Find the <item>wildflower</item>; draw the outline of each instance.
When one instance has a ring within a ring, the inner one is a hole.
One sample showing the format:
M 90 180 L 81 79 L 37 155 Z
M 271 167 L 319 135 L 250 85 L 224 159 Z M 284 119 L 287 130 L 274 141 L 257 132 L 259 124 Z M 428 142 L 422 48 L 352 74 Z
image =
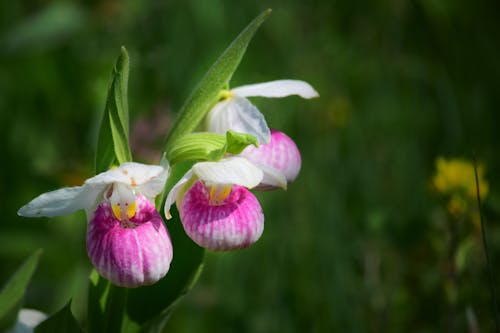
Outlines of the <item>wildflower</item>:
M 257 199 L 248 189 L 257 186 L 263 178 L 263 172 L 243 157 L 229 157 L 216 162 L 197 162 L 172 189 L 167 197 L 165 205 L 165 215 L 170 219 L 169 208 L 176 201 L 183 227 L 190 238 L 199 245 L 210 250 L 229 250 L 247 247 L 257 241 L 263 232 L 264 224 L 264 218 L 261 207 Z
M 260 144 L 269 143 L 271 136 L 270 130 L 263 116 L 260 112 L 246 97 L 263 97 L 276 98 L 285 97 L 291 95 L 299 95 L 300 97 L 309 99 L 319 96 L 312 86 L 303 81 L 295 80 L 279 80 L 262 83 L 241 86 L 228 91 L 222 91 L 223 100 L 217 103 L 209 113 L 207 118 L 209 131 L 221 134 L 225 134 L 228 130 L 232 130 L 236 132 L 247 133 L 255 136 Z
M 474 172 L 474 167 L 471 162 L 461 159 L 445 159 L 441 157 L 436 160 L 436 172 L 432 180 L 432 182 L 437 191 L 443 194 L 450 194 L 458 192 L 462 193 L 470 198 L 476 198 L 476 188 Z M 481 197 L 486 197 L 489 189 L 488 184 L 484 178 L 484 169 L 482 165 L 478 165 L 477 169 L 480 193 Z
M 446 197 L 448 201 L 447 206 L 448 211 L 453 215 L 457 216 L 468 212 L 476 197 L 476 187 L 474 171 L 474 167 L 471 162 L 461 159 L 450 159 L 438 158 L 436 161 L 436 171 L 432 179 L 432 183 L 437 192 Z M 477 166 L 479 189 L 481 197 L 486 197 L 489 189 L 487 181 L 484 178 L 484 170 L 482 165 Z
M 64 188 L 43 194 L 34 199 L 18 211 L 19 215 L 27 217 L 50 217 L 68 214 L 81 209 L 85 209 L 89 223 L 87 231 L 87 252 L 97 271 L 117 286 L 134 287 L 155 283 L 167 273 L 172 257 L 172 247 L 169 236 L 159 214 L 152 203 L 153 198 L 162 191 L 169 170 L 160 166 L 151 166 L 127 161 L 117 168 L 104 172 L 86 180 L 82 186 Z
M 286 188 L 287 183 L 292 182 L 298 176 L 301 166 L 301 155 L 294 141 L 284 133 L 273 129 L 271 129 L 270 143 L 259 145 L 259 147 L 251 146 L 246 147 L 239 155 L 246 158 L 258 167 L 264 172 L 264 177 L 257 189 L 273 189 L 278 187 Z

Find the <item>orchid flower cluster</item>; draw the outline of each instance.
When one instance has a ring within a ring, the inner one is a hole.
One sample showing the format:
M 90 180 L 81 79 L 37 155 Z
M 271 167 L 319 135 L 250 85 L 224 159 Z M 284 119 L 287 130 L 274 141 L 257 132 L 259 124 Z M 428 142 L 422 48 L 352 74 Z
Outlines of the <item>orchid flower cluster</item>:
M 207 114 L 207 132 L 224 134 L 228 131 L 248 134 L 256 138 L 258 145 L 248 146 L 238 154 L 227 154 L 217 161 L 199 161 L 173 186 L 166 197 L 164 215 L 170 220 L 170 207 L 175 201 L 185 233 L 198 245 L 208 250 L 221 251 L 238 249 L 247 247 L 259 240 L 264 228 L 264 216 L 260 204 L 250 189 L 268 189 L 284 188 L 297 177 L 301 166 L 301 157 L 295 142 L 282 132 L 269 128 L 262 114 L 247 98 L 252 96 L 271 97 L 283 97 L 295 94 L 308 99 L 319 95 L 307 82 L 292 80 L 279 80 L 271 82 L 249 85 L 221 92 L 222 97 Z M 27 217 L 52 217 L 71 213 L 81 209 L 85 210 L 88 222 L 86 242 L 88 256 L 99 274 L 118 286 L 133 287 L 153 284 L 167 274 L 173 255 L 171 239 L 164 223 L 154 204 L 155 197 L 163 191 L 171 168 L 165 159 L 160 165 L 148 165 L 132 162 L 127 162 L 86 180 L 82 186 L 64 188 L 40 195 L 21 208 L 17 214 Z

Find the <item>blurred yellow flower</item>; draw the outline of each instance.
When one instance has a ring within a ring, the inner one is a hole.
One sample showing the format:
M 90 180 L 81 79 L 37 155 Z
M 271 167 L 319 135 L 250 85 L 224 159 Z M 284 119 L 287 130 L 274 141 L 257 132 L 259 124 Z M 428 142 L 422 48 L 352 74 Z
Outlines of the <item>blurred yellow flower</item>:
M 434 187 L 439 193 L 450 197 L 447 207 L 450 213 L 454 215 L 464 213 L 469 206 L 468 204 L 470 200 L 476 199 L 476 187 L 473 163 L 467 160 L 454 158 L 448 159 L 440 157 L 436 160 L 436 171 L 432 179 L 432 183 Z M 478 165 L 477 169 L 479 186 L 481 198 L 485 198 L 488 194 L 489 186 L 484 177 L 484 169 L 482 165 Z

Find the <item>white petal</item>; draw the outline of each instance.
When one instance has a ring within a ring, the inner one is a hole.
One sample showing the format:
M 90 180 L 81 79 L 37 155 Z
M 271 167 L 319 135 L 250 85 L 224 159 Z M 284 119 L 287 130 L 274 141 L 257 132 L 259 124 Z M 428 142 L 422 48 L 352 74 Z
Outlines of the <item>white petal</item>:
M 46 314 L 34 309 L 21 309 L 19 312 L 16 324 L 11 330 L 7 331 L 9 333 L 29 333 L 34 332 L 34 328 L 48 317 Z
M 264 144 L 270 142 L 270 130 L 261 112 L 245 98 L 235 96 L 227 100 L 217 103 L 215 107 L 211 110 L 208 116 L 208 121 L 209 131 L 225 135 L 228 130 L 243 133 L 247 133 L 255 136 L 260 144 Z
M 192 178 L 193 174 L 192 170 L 189 170 L 173 187 L 168 194 L 165 202 L 164 209 L 165 216 L 167 219 L 171 219 L 172 217 L 169 211 L 171 206 L 177 199 L 179 192 L 186 183 Z
M 77 187 L 69 187 L 42 194 L 37 197 L 24 206 L 19 209 L 18 215 L 26 217 L 51 217 L 69 214 L 78 210 L 87 208 L 93 205 L 98 195 L 104 191 L 103 187 L 81 186 Z
M 310 98 L 319 97 L 318 92 L 310 85 L 307 82 L 298 80 L 277 80 L 273 81 L 242 86 L 232 89 L 231 92 L 239 96 L 244 97 L 257 96 L 261 97 L 278 98 L 293 95 L 298 95 L 303 98 L 310 99 Z
M 265 186 L 278 187 L 286 190 L 287 188 L 287 181 L 286 177 L 283 173 L 276 169 L 267 166 L 261 165 L 255 165 L 258 166 L 263 172 L 263 178 L 261 182 L 261 184 Z
M 166 180 L 166 175 L 161 175 L 166 171 L 162 166 L 154 165 L 148 165 L 132 162 L 127 162 L 120 165 L 120 167 L 101 173 L 85 181 L 85 184 L 97 185 L 98 184 L 110 184 L 116 182 L 123 183 L 135 188 L 145 184 L 151 181 L 155 182 L 162 179 L 164 176 Z M 158 187 L 154 187 L 155 191 Z
M 137 186 L 137 191 L 141 193 L 145 196 L 152 202 L 157 195 L 163 191 L 167 177 L 168 177 L 169 171 L 168 167 L 163 169 L 163 171 L 159 174 L 149 179 L 148 181 L 141 185 Z
M 257 167 L 246 159 L 241 157 L 231 157 L 215 162 L 202 162 L 196 163 L 193 167 L 193 171 L 196 176 L 205 182 L 215 184 L 234 184 L 250 188 L 257 186 L 263 178 L 263 172 Z

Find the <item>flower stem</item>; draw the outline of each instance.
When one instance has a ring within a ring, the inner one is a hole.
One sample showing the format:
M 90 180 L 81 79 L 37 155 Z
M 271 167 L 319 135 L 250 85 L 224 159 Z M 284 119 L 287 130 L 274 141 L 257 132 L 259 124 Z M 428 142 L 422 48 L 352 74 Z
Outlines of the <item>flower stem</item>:
M 105 327 L 105 332 L 114 333 L 120 333 L 122 328 L 123 318 L 126 305 L 127 302 L 128 288 L 118 287 L 111 284 L 110 283 L 109 287 L 107 300 L 104 313 Z
M 484 219 L 483 218 L 479 184 L 478 177 L 477 167 L 477 163 L 475 154 L 473 158 L 474 164 L 474 172 L 476 188 L 476 193 L 479 215 L 480 219 L 481 231 L 483 243 L 483 247 L 485 255 L 489 279 L 490 290 L 493 300 L 493 313 L 495 322 L 496 332 L 500 332 L 500 326 L 498 316 L 498 306 L 496 294 L 496 290 L 494 282 L 489 253 L 486 235 Z

